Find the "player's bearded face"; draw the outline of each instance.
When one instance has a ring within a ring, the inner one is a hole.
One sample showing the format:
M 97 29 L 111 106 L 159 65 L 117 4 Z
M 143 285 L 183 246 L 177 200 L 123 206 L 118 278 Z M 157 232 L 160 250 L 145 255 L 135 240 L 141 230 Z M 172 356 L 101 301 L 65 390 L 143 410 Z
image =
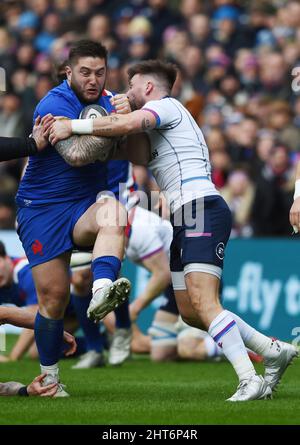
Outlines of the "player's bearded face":
M 80 101 L 90 104 L 97 102 L 103 91 L 106 79 L 106 64 L 104 59 L 89 57 L 79 59 L 76 65 L 72 68 L 69 80 L 71 88 L 73 89 Z
M 127 93 L 127 96 L 129 100 L 130 104 L 132 110 L 137 110 L 142 108 L 145 103 L 143 91 L 144 91 L 145 85 L 144 79 L 138 74 L 134 76 L 133 76 L 129 83 L 129 89 Z

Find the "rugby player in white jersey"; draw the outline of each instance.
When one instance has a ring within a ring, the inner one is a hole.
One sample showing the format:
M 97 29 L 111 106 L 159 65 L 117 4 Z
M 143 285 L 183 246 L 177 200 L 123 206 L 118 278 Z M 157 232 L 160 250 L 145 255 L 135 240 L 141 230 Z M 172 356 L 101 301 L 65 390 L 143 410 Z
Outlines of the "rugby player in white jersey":
M 156 60 L 137 63 L 128 69 L 129 84 L 128 97 L 133 111 L 125 115 L 118 115 L 88 120 L 57 120 L 50 130 L 50 140 L 53 144 L 74 134 L 89 134 L 107 136 L 118 136 L 136 133 L 147 132 L 151 146 L 151 156 L 149 160 L 149 167 L 159 186 L 168 199 L 171 212 L 171 221 L 174 229 L 170 264 L 177 305 L 183 320 L 191 326 L 206 330 L 223 350 L 224 354 L 234 367 L 239 380 L 238 388 L 229 401 L 243 401 L 270 398 L 282 375 L 289 364 L 298 353 L 294 346 L 267 337 L 254 329 L 234 314 L 226 310 L 221 306 L 219 298 L 219 288 L 223 265 L 224 253 L 231 229 L 231 215 L 228 207 L 211 181 L 209 154 L 207 146 L 201 131 L 191 115 L 181 103 L 170 96 L 176 77 L 176 68 L 172 65 Z M 254 367 L 247 353 L 246 346 L 264 357 L 265 373 L 264 377 L 257 375 Z M 143 149 L 137 144 L 136 153 Z

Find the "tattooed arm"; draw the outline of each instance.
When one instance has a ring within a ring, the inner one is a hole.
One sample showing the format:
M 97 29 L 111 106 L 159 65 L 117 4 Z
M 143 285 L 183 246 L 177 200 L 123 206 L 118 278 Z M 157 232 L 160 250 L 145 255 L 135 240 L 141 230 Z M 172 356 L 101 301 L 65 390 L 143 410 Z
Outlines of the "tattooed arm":
M 123 115 L 116 115 L 110 116 L 103 118 L 98 118 L 93 120 L 93 136 L 114 136 L 144 132 L 151 129 L 155 128 L 157 123 L 155 116 L 151 112 L 144 110 L 139 110 Z
M 66 139 L 62 140 L 56 143 L 55 147 L 58 152 L 64 159 L 67 163 L 73 167 L 78 167 L 83 166 L 101 159 L 101 150 L 106 150 L 114 144 L 114 141 L 105 137 L 99 137 L 87 135 L 80 136 L 74 135 Z
M 104 136 L 108 137 L 117 136 L 121 136 L 131 134 L 144 132 L 152 129 L 157 126 L 156 118 L 152 112 L 143 109 L 122 115 L 120 114 L 101 117 L 93 119 L 91 124 L 91 120 L 87 119 L 87 124 L 90 129 L 83 131 L 88 134 L 92 134 L 95 136 Z M 84 124 L 85 120 L 57 120 L 53 125 L 50 132 L 50 139 L 51 144 L 57 144 L 57 142 L 70 137 L 72 134 L 83 133 L 81 130 L 77 131 L 75 123 L 80 122 L 80 128 Z
M 22 396 L 45 396 L 52 397 L 56 393 L 57 389 L 57 382 L 49 385 L 43 386 L 42 382 L 46 375 L 47 374 L 42 374 L 35 378 L 29 385 L 25 386 L 18 382 L 12 382 L 0 383 L 0 396 L 13 396 L 17 395 Z
M 21 383 L 15 382 L 11 382 L 1 383 L 0 381 L 0 396 L 12 396 L 17 395 L 20 388 L 24 387 L 25 386 Z

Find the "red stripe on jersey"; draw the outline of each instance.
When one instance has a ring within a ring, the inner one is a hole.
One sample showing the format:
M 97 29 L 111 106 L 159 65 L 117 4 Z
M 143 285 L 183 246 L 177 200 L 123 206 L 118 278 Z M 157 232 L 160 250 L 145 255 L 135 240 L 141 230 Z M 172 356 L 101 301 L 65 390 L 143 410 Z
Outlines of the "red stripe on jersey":
M 14 268 L 22 261 L 28 259 L 25 257 L 22 257 L 18 258 L 11 258 Z
M 131 233 L 132 229 L 132 225 L 135 213 L 136 207 L 135 207 L 129 212 L 128 216 L 128 220 L 127 225 L 125 229 L 125 235 L 129 240 Z

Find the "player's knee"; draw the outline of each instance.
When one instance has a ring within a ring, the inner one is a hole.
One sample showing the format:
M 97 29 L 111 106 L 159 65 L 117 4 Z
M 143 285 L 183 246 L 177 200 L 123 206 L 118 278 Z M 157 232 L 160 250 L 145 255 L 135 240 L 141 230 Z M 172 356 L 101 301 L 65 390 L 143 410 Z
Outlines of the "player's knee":
M 188 314 L 181 313 L 182 320 L 188 325 L 192 327 L 198 327 L 198 321 L 195 317 Z
M 207 289 L 198 288 L 193 286 L 188 289 L 190 300 L 192 305 L 194 309 L 200 317 L 205 314 L 209 311 L 214 309 L 219 302 L 218 298 L 211 292 Z
M 175 360 L 178 358 L 176 345 L 171 346 L 161 347 L 157 346 L 151 347 L 151 360 L 155 362 L 161 362 Z
M 189 359 L 193 357 L 193 351 L 190 343 L 190 339 L 182 339 L 178 341 L 177 349 L 178 355 L 178 356 L 183 359 Z
M 110 198 L 105 201 L 101 206 L 97 212 L 97 221 L 99 228 L 102 228 L 102 230 L 112 230 L 116 232 L 124 232 L 125 228 L 127 224 L 127 213 L 124 207 L 120 202 Z
M 65 309 L 69 301 L 69 290 L 67 290 L 62 287 L 56 286 L 54 285 L 50 287 L 43 287 L 39 289 L 39 299 L 40 305 L 51 317 L 56 318 L 61 316 L 61 314 L 63 315 Z
M 172 360 L 176 359 L 177 355 L 177 328 L 176 323 L 165 322 L 161 321 L 154 321 L 148 332 L 151 338 L 151 359 L 156 362 L 161 361 Z

